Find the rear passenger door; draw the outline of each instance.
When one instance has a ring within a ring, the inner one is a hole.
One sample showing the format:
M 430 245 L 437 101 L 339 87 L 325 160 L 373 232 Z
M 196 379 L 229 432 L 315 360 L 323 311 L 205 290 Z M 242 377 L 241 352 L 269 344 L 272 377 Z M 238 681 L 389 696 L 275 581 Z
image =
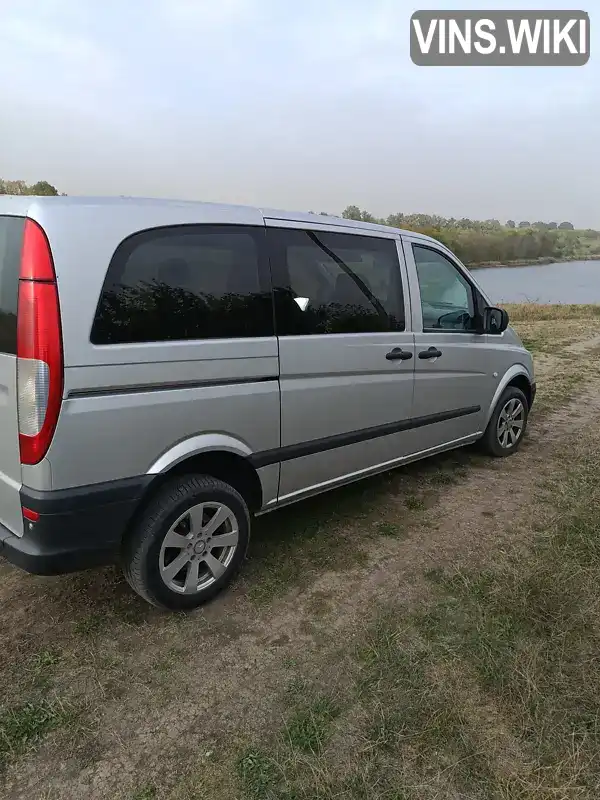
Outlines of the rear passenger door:
M 281 407 L 280 502 L 294 499 L 401 459 L 410 451 L 404 429 L 412 411 L 414 348 L 403 288 L 403 261 L 398 238 L 393 234 L 366 234 L 363 229 L 302 228 L 297 223 L 267 219 L 280 363 Z

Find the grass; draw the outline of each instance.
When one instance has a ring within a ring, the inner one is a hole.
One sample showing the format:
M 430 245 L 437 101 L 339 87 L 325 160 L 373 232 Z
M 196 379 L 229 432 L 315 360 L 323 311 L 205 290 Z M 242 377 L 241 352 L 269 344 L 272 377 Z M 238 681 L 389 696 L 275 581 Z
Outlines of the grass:
M 156 800 L 158 797 L 158 792 L 155 786 L 149 784 L 143 787 L 138 790 L 131 796 L 131 800 Z
M 288 590 L 290 586 L 300 582 L 316 567 L 321 569 L 335 566 L 340 555 L 348 566 L 360 563 L 364 556 L 362 551 L 344 547 L 344 533 L 350 520 L 366 525 L 369 512 L 384 494 L 389 481 L 385 477 L 367 481 L 357 489 L 347 487 L 336 491 L 337 504 L 327 503 L 322 496 L 258 520 L 253 541 L 251 545 L 250 558 L 246 575 L 248 595 L 255 601 L 265 603 Z
M 375 526 L 378 532 L 382 535 L 398 539 L 407 538 L 408 534 L 404 527 L 397 523 L 381 521 L 383 522 L 376 522 Z
M 289 591 L 291 587 L 305 583 L 311 576 L 324 570 L 357 567 L 367 563 L 369 543 L 379 535 L 405 539 L 414 521 L 410 512 L 420 512 L 426 507 L 425 494 L 429 505 L 436 501 L 436 490 L 460 480 L 472 459 L 471 453 L 465 451 L 447 454 L 342 488 L 257 520 L 251 544 L 249 562 L 245 570 L 244 583 L 247 596 L 261 606 Z M 355 547 L 354 540 L 359 532 L 364 546 Z M 398 516 L 397 499 L 402 502 L 404 513 Z
M 60 651 L 54 648 L 46 648 L 35 654 L 34 658 L 32 660 L 32 667 L 36 675 L 40 676 L 46 674 L 59 664 L 61 659 L 61 655 Z
M 273 746 L 274 750 L 269 753 L 259 747 L 249 748 L 238 757 L 237 768 L 241 789 L 245 797 L 255 800 L 271 797 L 285 797 L 290 799 L 302 796 L 298 793 L 304 790 L 299 782 L 305 769 L 310 769 L 314 759 L 318 760 L 331 737 L 334 723 L 340 711 L 336 701 L 331 697 L 324 695 L 319 695 L 310 700 L 300 699 L 293 708 Z
M 24 698 L 21 702 L 5 703 L 0 706 L 0 774 L 13 761 L 32 749 L 52 731 L 59 728 L 67 727 L 74 721 L 76 714 L 70 703 L 49 696 L 52 680 L 61 663 L 62 653 L 57 647 L 48 647 L 37 651 L 27 664 L 23 664 L 20 677 L 13 676 L 13 680 L 21 680 Z
M 237 768 L 242 790 L 245 796 L 254 800 L 262 800 L 267 797 L 278 781 L 279 775 L 277 764 L 259 750 L 250 750 L 239 757 Z
M 557 346 L 553 340 L 542 333 L 533 330 L 532 332 L 522 333 L 521 338 L 523 344 L 534 356 L 546 353 Z
M 432 780 L 431 770 L 436 767 L 442 772 L 431 785 L 436 791 L 453 788 L 464 791 L 489 785 L 489 766 L 481 753 L 477 736 L 470 728 L 466 712 L 456 705 L 454 696 L 431 680 L 427 650 L 417 644 L 408 629 L 399 627 L 396 615 L 384 610 L 375 624 L 368 629 L 356 650 L 354 677 L 345 694 L 332 709 L 328 702 L 296 711 L 270 749 L 252 748 L 241 755 L 238 764 L 240 790 L 244 799 L 268 798 L 272 800 L 353 798 L 378 799 L 447 796 L 420 793 Z M 332 719 L 343 710 L 347 716 L 359 720 L 355 727 L 347 724 L 343 734 L 349 737 L 345 758 L 332 728 Z M 421 787 L 416 794 L 413 787 Z
M 365 750 L 369 763 L 363 765 L 362 770 L 381 773 L 387 793 L 395 784 L 394 770 L 389 768 L 396 762 L 406 796 L 413 796 L 408 787 L 430 781 L 441 788 L 453 786 L 461 791 L 472 790 L 489 779 L 489 768 L 480 750 L 476 734 L 470 726 L 467 712 L 448 685 L 435 674 L 429 652 L 397 613 L 384 611 L 368 634 L 360 660 L 360 671 L 357 683 L 357 694 L 364 709 L 363 738 L 366 744 Z M 433 776 L 436 766 L 440 774 Z
M 600 313 L 600 305 L 551 305 L 524 304 L 507 307 L 511 321 L 526 347 L 533 353 L 538 389 L 534 411 L 535 415 L 546 414 L 573 398 L 586 381 L 595 376 L 593 349 L 573 351 L 572 346 L 598 335 L 598 324 Z
M 320 697 L 310 704 L 297 708 L 287 724 L 286 731 L 286 737 L 291 748 L 315 755 L 321 753 L 328 736 L 332 722 L 338 714 L 338 709 L 334 701 L 327 697 Z
M 597 319 L 600 315 L 600 304 L 548 304 L 525 303 L 521 304 L 505 304 L 504 307 L 507 311 L 511 322 L 555 322 L 559 320 L 582 320 Z
M 289 591 L 291 587 L 305 583 L 310 576 L 328 569 L 353 568 L 367 563 L 369 545 L 379 534 L 400 539 L 407 538 L 414 519 L 410 512 L 419 512 L 436 502 L 440 488 L 459 482 L 475 459 L 471 451 L 458 451 L 437 457 L 339 489 L 258 520 L 251 544 L 249 564 L 246 568 L 244 582 L 247 595 L 258 604 L 264 604 Z M 359 532 L 364 546 L 356 547 L 353 542 Z M 402 502 L 404 514 L 398 515 L 397 500 Z
M 92 612 L 92 613 L 82 615 L 74 624 L 74 631 L 75 633 L 84 637 L 92 637 L 103 631 L 110 623 L 106 616 L 99 613 Z
M 323 700 L 312 706 L 300 704 L 270 746 L 248 751 L 238 761 L 241 797 L 286 800 L 293 798 L 366 798 L 376 800 L 460 797 L 469 800 L 549 800 L 553 798 L 596 798 L 600 784 L 600 525 L 597 511 L 600 501 L 597 465 L 600 455 L 600 436 L 591 447 L 572 442 L 570 465 L 559 486 L 543 490 L 535 500 L 555 508 L 554 520 L 538 537 L 526 557 L 521 548 L 497 564 L 478 571 L 429 570 L 427 574 L 436 596 L 422 611 L 407 614 L 402 608 L 384 609 L 362 633 L 354 650 L 352 674 L 333 707 Z M 351 740 L 345 756 L 332 732 L 332 719 L 354 721 L 342 731 Z
M 425 504 L 423 498 L 413 494 L 409 494 L 405 496 L 404 501 L 407 508 L 411 510 L 421 510 L 425 508 Z
M 534 412 L 538 419 L 542 416 L 546 416 L 554 410 L 557 406 L 566 404 L 570 400 L 576 397 L 578 390 L 584 385 L 585 379 L 585 375 L 573 375 L 567 371 L 562 371 L 557 369 L 553 376 L 549 376 L 542 381 L 538 381 L 538 385 L 542 390 L 536 398 Z
M 437 606 L 421 618 L 421 625 L 436 654 L 456 665 L 466 664 L 476 675 L 480 688 L 496 703 L 512 726 L 514 737 L 535 764 L 528 779 L 532 786 L 542 776 L 565 796 L 594 796 L 600 785 L 600 603 L 600 522 L 597 515 L 600 493 L 597 472 L 600 445 L 596 445 L 579 456 L 561 488 L 553 487 L 551 499 L 561 510 L 553 526 L 537 540 L 530 560 L 512 559 L 502 569 L 472 574 L 459 572 L 442 581 L 444 596 Z
M 57 699 L 51 700 L 46 699 L 39 702 L 25 702 L 15 707 L 0 709 L 0 770 L 6 768 L 10 760 L 25 753 L 31 747 L 44 738 L 50 731 L 69 724 L 74 718 L 74 710 Z

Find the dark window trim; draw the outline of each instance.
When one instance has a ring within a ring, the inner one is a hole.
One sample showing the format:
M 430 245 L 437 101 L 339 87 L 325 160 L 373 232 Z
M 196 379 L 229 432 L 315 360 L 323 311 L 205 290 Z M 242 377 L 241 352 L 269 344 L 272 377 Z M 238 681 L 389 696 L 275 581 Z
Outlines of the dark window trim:
M 178 343 L 190 344 L 204 342 L 230 341 L 235 338 L 252 339 L 272 338 L 276 336 L 275 306 L 266 228 L 265 224 L 215 223 L 192 222 L 194 223 L 179 223 L 147 227 L 135 231 L 124 238 L 116 247 L 107 266 L 89 331 L 88 340 L 94 347 L 101 347 L 159 345 L 168 345 Z M 129 258 L 135 247 L 130 244 L 141 236 L 148 235 L 168 236 L 172 232 L 179 232 L 199 233 L 207 230 L 213 233 L 222 232 L 226 228 L 242 230 L 256 236 L 259 287 L 260 291 L 270 295 L 272 324 L 270 333 L 255 337 L 233 337 L 178 339 L 162 339 L 140 342 L 122 342 L 118 343 L 106 342 L 94 342 L 92 337 L 96 320 L 100 310 L 104 292 L 107 287 L 107 279 L 116 257 L 120 257 L 123 250 Z
M 275 322 L 275 332 L 277 336 L 285 337 L 310 338 L 317 336 L 336 337 L 354 335 L 372 335 L 407 332 L 406 286 L 404 285 L 402 264 L 398 250 L 399 237 L 383 234 L 378 236 L 362 229 L 340 226 L 341 230 L 333 230 L 313 228 L 308 224 L 304 227 L 293 227 L 274 225 L 266 225 L 266 237 L 270 266 Z M 284 259 L 277 257 L 277 248 L 273 247 L 271 236 L 282 231 L 293 233 L 305 233 L 321 249 L 340 266 L 345 273 L 349 274 L 368 300 L 374 304 L 380 314 L 379 305 L 388 321 L 390 316 L 380 302 L 372 293 L 364 283 L 342 260 L 317 238 L 318 234 L 333 235 L 343 235 L 392 242 L 395 246 L 397 283 L 396 290 L 397 309 L 402 315 L 402 319 L 395 328 L 383 331 L 378 331 L 351 333 L 333 333 L 291 334 L 279 332 L 277 324 L 277 293 L 291 290 L 291 281 L 290 274 Z
M 423 324 L 422 319 L 422 332 L 436 334 L 480 335 L 482 332 L 482 320 L 483 316 L 482 299 L 480 294 L 477 288 L 470 279 L 468 275 L 456 261 L 454 256 L 434 246 L 427 244 L 422 244 L 414 240 L 410 240 L 415 268 L 417 275 L 417 284 L 419 287 L 419 299 L 421 302 L 417 265 L 414 248 L 419 247 L 441 255 L 447 259 L 454 268 L 464 279 L 469 286 L 471 290 L 475 315 L 474 317 L 475 327 L 471 330 L 434 328 L 426 328 Z
M 0 220 L 17 220 L 17 224 L 20 225 L 20 241 L 16 237 L 13 243 L 18 244 L 18 252 L 16 263 L 11 264 L 14 270 L 8 268 L 4 261 L 0 262 L 0 355 L 17 356 L 17 326 L 18 296 L 20 277 L 20 252 L 22 248 L 24 229 L 27 218 L 26 214 L 6 213 L 0 213 Z M 2 307 L 2 301 L 8 301 L 8 295 L 11 295 L 14 302 L 14 311 L 8 311 L 6 306 Z M 9 285 L 11 289 L 6 295 L 5 293 Z M 13 230 L 13 235 L 17 230 Z M 14 296 L 12 291 L 14 288 Z

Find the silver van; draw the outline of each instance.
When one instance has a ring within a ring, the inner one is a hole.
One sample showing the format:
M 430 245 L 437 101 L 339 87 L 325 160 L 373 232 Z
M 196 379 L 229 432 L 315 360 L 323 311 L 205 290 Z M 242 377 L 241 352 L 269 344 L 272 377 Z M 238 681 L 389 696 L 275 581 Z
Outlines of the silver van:
M 492 456 L 508 456 L 519 448 L 536 388 L 531 357 L 509 325 L 506 311 L 493 307 L 460 261 L 437 240 L 412 232 L 338 218 L 225 205 L 140 199 L 0 197 L 0 553 L 16 566 L 36 574 L 58 574 L 113 562 L 122 563 L 129 584 L 150 603 L 172 609 L 194 609 L 231 582 L 248 548 L 251 517 L 354 480 L 479 440 Z

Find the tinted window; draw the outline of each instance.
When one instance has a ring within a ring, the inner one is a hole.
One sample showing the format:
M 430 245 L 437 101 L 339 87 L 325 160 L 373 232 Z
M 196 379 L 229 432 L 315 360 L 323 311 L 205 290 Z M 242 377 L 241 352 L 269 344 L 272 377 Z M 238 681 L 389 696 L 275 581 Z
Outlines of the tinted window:
M 279 229 L 269 229 L 269 236 L 276 304 L 277 334 L 282 335 L 334 334 L 404 330 L 404 309 L 396 240 L 349 234 Z
M 413 250 L 419 283 L 424 330 L 472 330 L 474 326 L 474 303 L 472 287 L 451 261 L 438 251 L 413 244 Z
M 115 253 L 108 270 L 91 335 L 92 343 L 104 344 L 201 339 L 273 336 L 273 313 L 270 289 L 265 285 L 261 265 L 264 247 L 264 230 L 230 226 L 181 226 L 174 228 L 155 229 L 134 235 L 121 244 Z
M 0 352 L 16 354 L 17 311 L 20 258 L 25 219 L 18 217 L 0 216 Z

